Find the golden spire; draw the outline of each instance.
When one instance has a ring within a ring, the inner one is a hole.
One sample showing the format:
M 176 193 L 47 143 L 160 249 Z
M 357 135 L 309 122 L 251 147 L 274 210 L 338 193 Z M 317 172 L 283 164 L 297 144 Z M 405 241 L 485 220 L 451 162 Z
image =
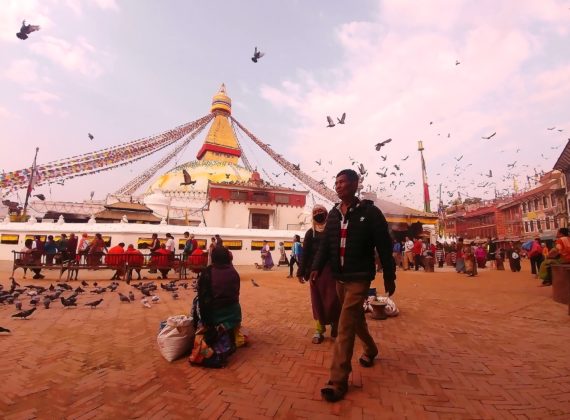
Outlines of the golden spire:
M 209 161 L 222 161 L 237 164 L 238 160 L 241 155 L 241 150 L 230 123 L 229 118 L 231 114 L 231 99 L 227 96 L 226 91 L 225 84 L 222 84 L 218 92 L 212 99 L 211 111 L 215 116 L 204 143 L 197 155 L 197 159 Z

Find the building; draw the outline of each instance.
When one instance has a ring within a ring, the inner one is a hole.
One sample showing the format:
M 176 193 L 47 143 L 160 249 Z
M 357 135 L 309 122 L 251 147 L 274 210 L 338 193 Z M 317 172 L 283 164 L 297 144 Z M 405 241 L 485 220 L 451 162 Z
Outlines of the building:
M 565 220 L 570 220 L 570 138 L 568 141 L 557 161 L 552 169 L 560 171 L 563 174 L 565 186 L 565 194 L 564 201 L 566 205 L 567 215 L 567 219 Z
M 161 219 L 153 214 L 152 210 L 143 204 L 131 202 L 116 202 L 116 203 L 104 205 L 104 210 L 98 212 L 93 215 L 94 219 L 99 223 L 138 223 L 159 224 Z
M 260 174 L 248 167 L 247 159 L 242 159 L 246 166 L 238 164 L 242 151 L 229 119 L 231 112 L 231 99 L 227 94 L 224 84 L 212 99 L 211 113 L 215 116 L 203 144 L 196 156 L 196 160 L 182 164 L 162 175 L 150 185 L 143 201 L 158 215 L 164 217 L 168 214 L 169 223 L 196 226 L 205 226 L 288 230 L 303 228 L 307 220 L 303 210 L 306 204 L 307 191 L 301 191 L 272 185 L 261 179 Z

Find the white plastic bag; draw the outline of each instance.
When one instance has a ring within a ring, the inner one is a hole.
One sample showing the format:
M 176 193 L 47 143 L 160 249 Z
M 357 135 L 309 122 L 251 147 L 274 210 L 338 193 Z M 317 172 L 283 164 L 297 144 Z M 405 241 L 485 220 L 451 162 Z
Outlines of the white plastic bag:
M 375 299 L 378 301 L 386 304 L 385 311 L 386 315 L 392 317 L 396 316 L 400 313 L 394 301 L 390 298 L 386 296 L 379 296 Z
M 178 315 L 167 318 L 166 326 L 158 333 L 157 342 L 162 355 L 169 363 L 188 353 L 192 347 L 194 339 L 193 319 L 184 315 Z

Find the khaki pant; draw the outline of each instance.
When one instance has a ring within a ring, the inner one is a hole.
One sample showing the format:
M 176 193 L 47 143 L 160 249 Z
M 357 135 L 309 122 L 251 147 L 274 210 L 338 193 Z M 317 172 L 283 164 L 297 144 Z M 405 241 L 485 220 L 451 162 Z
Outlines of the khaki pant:
M 393 252 L 393 257 L 395 261 L 396 267 L 397 268 L 399 267 L 402 262 L 402 253 L 400 252 Z
M 342 308 L 339 320 L 338 333 L 334 346 L 333 357 L 331 366 L 330 379 L 334 387 L 346 391 L 349 375 L 352 369 L 351 363 L 356 335 L 363 343 L 364 353 L 370 357 L 375 357 L 378 353 L 378 349 L 368 330 L 363 307 L 363 303 L 368 296 L 368 292 L 370 287 L 370 281 L 354 281 L 352 282 L 337 282 L 337 291 Z
M 413 265 L 414 261 L 414 253 L 413 255 L 412 251 L 405 251 L 404 254 L 403 262 L 403 266 L 404 270 L 408 270 L 409 268 L 409 264 L 412 263 Z

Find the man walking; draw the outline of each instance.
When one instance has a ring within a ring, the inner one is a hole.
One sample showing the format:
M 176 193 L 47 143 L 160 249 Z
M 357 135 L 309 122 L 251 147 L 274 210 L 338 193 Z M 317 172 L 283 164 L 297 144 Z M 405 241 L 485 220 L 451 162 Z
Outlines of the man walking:
M 341 201 L 329 212 L 322 242 L 311 268 L 310 281 L 319 282 L 318 274 L 328 262 L 333 277 L 336 281 L 337 293 L 342 306 L 330 373 L 330 380 L 321 391 L 323 398 L 330 402 L 336 402 L 343 398 L 348 388 L 348 378 L 351 371 L 351 363 L 356 335 L 363 342 L 364 352 L 358 359 L 362 367 L 372 367 L 379 350 L 368 330 L 364 313 L 363 304 L 368 295 L 370 284 L 375 276 L 375 249 L 378 253 L 383 267 L 384 288 L 390 296 L 395 292 L 396 269 L 392 255 L 392 242 L 385 217 L 372 201 L 358 199 L 355 195 L 358 187 L 359 177 L 353 169 L 345 169 L 338 173 L 335 183 L 336 192 Z

